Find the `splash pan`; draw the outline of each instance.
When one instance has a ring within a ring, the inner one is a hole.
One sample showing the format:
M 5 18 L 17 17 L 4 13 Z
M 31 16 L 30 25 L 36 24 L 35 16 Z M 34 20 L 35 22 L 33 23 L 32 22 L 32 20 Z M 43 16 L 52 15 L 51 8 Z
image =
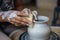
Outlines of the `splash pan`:
M 49 40 L 60 40 L 58 35 L 56 33 L 52 32 L 51 32 Z M 25 32 L 20 36 L 19 40 L 30 40 L 29 36 L 27 32 Z

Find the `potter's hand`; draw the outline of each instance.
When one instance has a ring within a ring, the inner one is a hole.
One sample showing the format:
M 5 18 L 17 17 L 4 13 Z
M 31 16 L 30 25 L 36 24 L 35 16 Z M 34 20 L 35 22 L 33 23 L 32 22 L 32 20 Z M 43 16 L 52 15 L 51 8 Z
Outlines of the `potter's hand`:
M 6 11 L 4 12 L 0 12 L 1 17 L 2 15 L 2 20 L 5 22 L 9 22 L 13 24 L 21 24 L 25 25 L 31 23 L 29 22 L 31 21 L 26 18 L 23 17 L 28 17 L 28 14 L 27 14 L 22 11 L 21 12 L 19 11 Z
M 28 17 L 29 15 L 22 12 L 24 11 L 18 12 L 20 11 L 15 11 L 15 14 L 12 15 L 16 15 L 14 17 L 10 18 L 10 21 L 9 22 L 16 25 L 17 26 L 21 25 L 22 24 L 23 25 L 30 24 L 31 21 L 26 18 L 23 17 Z
M 24 9 L 19 13 L 18 14 L 19 17 L 15 19 L 17 19 L 21 21 L 20 23 L 25 25 L 30 24 L 32 23 L 31 16 L 32 18 L 31 14 L 32 16 L 31 11 L 31 10 L 26 8 Z M 14 25 L 19 26 L 21 24 L 16 24 Z M 20 15 L 20 13 L 21 13 L 21 14 Z
M 26 16 L 24 18 L 26 18 L 27 20 L 29 20 L 29 24 L 28 25 L 30 25 L 33 24 L 34 20 L 37 20 L 37 11 L 35 10 L 34 11 L 31 11 L 30 9 L 27 9 L 27 8 L 23 9 L 23 11 L 21 13 L 23 13 L 25 15 L 26 14 Z M 28 15 L 28 16 L 27 16 Z M 27 17 L 26 16 L 27 16 Z

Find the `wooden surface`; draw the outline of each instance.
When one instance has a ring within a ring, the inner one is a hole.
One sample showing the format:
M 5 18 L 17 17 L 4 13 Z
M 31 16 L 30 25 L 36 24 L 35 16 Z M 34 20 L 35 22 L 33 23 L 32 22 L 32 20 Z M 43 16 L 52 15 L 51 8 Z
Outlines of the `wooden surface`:
M 55 27 L 51 26 L 51 31 L 52 31 L 56 33 L 60 36 L 60 27 L 55 26 L 57 27 Z

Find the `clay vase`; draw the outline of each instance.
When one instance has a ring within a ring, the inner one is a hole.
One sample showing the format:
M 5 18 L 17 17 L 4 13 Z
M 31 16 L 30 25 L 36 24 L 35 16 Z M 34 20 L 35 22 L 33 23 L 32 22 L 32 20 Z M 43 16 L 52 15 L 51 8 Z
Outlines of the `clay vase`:
M 33 27 L 31 28 L 32 27 L 28 27 L 28 32 L 30 39 L 28 40 L 48 40 L 50 33 L 50 29 L 49 25 L 46 24 L 46 22 L 50 19 L 48 17 L 44 16 L 38 16 L 38 21 L 35 21 Z

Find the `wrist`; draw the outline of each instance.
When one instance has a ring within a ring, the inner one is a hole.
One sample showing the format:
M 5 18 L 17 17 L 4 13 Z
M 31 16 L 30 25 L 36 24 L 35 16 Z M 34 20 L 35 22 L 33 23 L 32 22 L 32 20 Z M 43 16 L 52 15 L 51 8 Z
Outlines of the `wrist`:
M 2 16 L 0 16 L 0 22 L 8 22 L 8 21 L 7 17 L 3 19 L 2 20 Z
M 3 19 L 3 22 L 8 22 L 8 18 L 6 17 L 7 18 Z
M 2 22 L 2 17 L 0 15 L 0 22 Z

